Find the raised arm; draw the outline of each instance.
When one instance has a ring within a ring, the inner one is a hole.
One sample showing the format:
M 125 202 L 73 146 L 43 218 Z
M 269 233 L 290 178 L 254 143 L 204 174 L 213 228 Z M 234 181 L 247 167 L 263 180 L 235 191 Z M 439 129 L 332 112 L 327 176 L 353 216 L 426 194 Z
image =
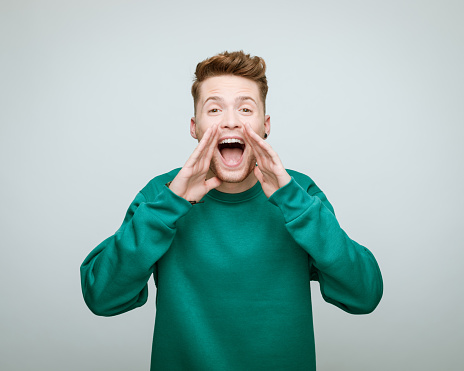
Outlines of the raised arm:
M 212 154 L 217 142 L 217 125 L 207 130 L 204 136 L 183 167 L 172 181 L 170 188 L 163 186 L 154 199 L 147 200 L 143 192 L 139 193 L 130 206 L 123 223 L 119 230 L 96 247 L 86 258 L 80 268 L 82 292 L 86 303 L 93 313 L 104 316 L 116 315 L 143 305 L 147 301 L 148 292 L 147 283 L 155 268 L 155 264 L 170 247 L 176 233 L 176 221 L 187 213 L 192 206 L 189 201 L 198 201 L 212 188 L 217 187 L 221 181 L 215 177 L 205 181 Z
M 309 254 L 312 265 L 314 276 L 320 283 L 321 292 L 325 300 L 350 313 L 357 314 L 369 313 L 375 309 L 381 298 L 383 290 L 383 284 L 380 270 L 374 257 L 370 251 L 351 239 L 340 226 L 334 214 L 333 209 L 324 194 L 312 183 L 313 187 L 303 188 L 287 173 L 275 151 L 252 130 L 250 126 L 245 126 L 246 139 L 251 144 L 258 163 L 255 173 L 271 203 L 280 208 L 284 216 L 286 227 L 293 239 Z M 314 192 L 309 188 L 315 188 L 319 192 Z
M 84 299 L 90 310 L 97 315 L 110 316 L 122 313 L 143 305 L 147 301 L 148 291 L 147 283 L 153 271 L 155 262 L 169 249 L 176 232 L 175 224 L 177 220 L 188 212 L 191 205 L 171 192 L 166 186 L 152 202 L 147 202 L 143 193 L 139 193 L 130 206 L 128 210 L 122 226 L 116 233 L 99 244 L 87 257 L 81 265 L 81 282 Z
M 331 206 L 322 192 L 310 195 L 293 179 L 284 187 L 275 192 L 269 201 L 280 208 L 284 216 L 287 229 L 297 243 L 309 254 L 313 272 L 320 284 L 321 293 L 326 301 L 352 314 L 364 314 L 372 312 L 381 300 L 383 285 L 380 270 L 374 257 L 369 250 L 351 239 L 340 226 L 335 216 L 331 210 Z

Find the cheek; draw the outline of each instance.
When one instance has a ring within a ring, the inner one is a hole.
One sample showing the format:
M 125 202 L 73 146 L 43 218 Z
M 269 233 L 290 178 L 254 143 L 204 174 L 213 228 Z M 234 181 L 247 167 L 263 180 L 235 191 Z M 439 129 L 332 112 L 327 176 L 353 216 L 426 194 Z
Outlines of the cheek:
M 211 125 L 212 127 L 212 123 L 210 123 L 206 120 L 200 120 L 202 121 L 197 121 L 195 128 L 195 133 L 198 140 L 201 140 L 204 134 Z
M 263 137 L 265 131 L 264 122 L 265 121 L 258 121 L 260 122 L 255 122 L 251 124 L 251 125 L 253 129 L 259 136 Z
M 201 119 L 197 121 L 197 123 L 196 127 L 198 132 L 201 133 L 205 133 L 207 129 L 220 121 L 221 120 L 217 117 L 212 117 L 204 116 L 206 117 L 201 117 Z

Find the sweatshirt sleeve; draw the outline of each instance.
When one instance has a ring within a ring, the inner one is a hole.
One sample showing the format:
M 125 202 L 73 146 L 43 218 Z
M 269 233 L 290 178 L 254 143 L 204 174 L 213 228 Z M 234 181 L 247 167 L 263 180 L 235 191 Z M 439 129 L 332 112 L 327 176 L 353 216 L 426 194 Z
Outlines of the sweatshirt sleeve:
M 97 315 L 110 316 L 120 314 L 143 305 L 147 301 L 148 293 L 148 280 L 153 272 L 155 263 L 169 249 L 176 232 L 176 221 L 190 210 L 192 204 L 170 191 L 167 187 L 163 188 L 153 201 L 147 202 L 144 194 L 140 192 L 129 207 L 122 225 L 116 233 L 99 244 L 86 258 L 80 267 L 82 292 L 86 303 L 90 310 Z
M 366 314 L 372 312 L 380 301 L 383 291 L 383 282 L 379 267 L 372 253 L 365 247 L 350 239 L 340 226 L 334 214 L 333 209 L 324 194 L 320 191 L 314 195 L 309 194 L 292 178 L 291 182 L 278 190 L 270 197 L 269 201 L 280 208 L 283 214 L 287 229 L 294 239 L 309 255 L 320 285 L 321 292 L 324 300 L 352 314 Z

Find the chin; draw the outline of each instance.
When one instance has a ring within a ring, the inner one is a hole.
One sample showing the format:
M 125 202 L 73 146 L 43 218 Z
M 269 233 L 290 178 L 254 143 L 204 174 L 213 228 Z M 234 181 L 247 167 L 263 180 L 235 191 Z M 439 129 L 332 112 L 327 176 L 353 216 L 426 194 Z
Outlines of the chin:
M 235 169 L 226 167 L 219 158 L 213 156 L 210 166 L 211 171 L 218 177 L 221 181 L 229 183 L 240 183 L 244 181 L 253 171 L 256 163 L 256 159 L 254 157 L 250 157 L 248 161 L 244 161 L 239 167 Z

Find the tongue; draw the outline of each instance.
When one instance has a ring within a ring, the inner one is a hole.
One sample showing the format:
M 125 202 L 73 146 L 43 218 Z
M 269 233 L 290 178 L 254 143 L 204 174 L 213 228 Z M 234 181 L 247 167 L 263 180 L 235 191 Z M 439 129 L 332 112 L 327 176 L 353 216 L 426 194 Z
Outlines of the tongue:
M 241 149 L 237 148 L 223 148 L 221 152 L 222 156 L 224 159 L 226 164 L 229 165 L 234 165 L 238 163 L 239 162 L 243 152 Z

